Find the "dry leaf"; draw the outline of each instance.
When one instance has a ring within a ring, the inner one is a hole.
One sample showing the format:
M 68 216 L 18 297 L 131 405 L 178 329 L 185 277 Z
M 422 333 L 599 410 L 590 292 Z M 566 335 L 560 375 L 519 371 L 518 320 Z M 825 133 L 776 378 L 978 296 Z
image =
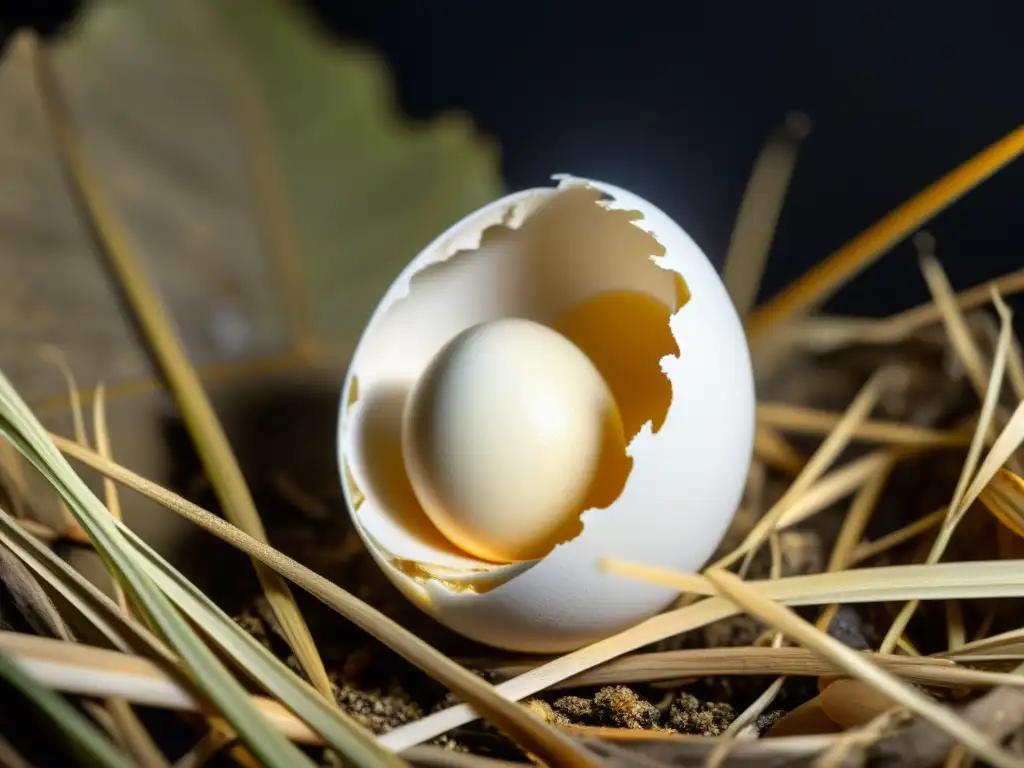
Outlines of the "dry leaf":
M 458 115 L 412 124 L 398 113 L 384 64 L 367 50 L 326 39 L 297 8 L 283 0 L 235 0 L 122 3 L 102 0 L 86 5 L 79 21 L 48 53 L 88 152 L 182 337 L 189 359 L 221 375 L 238 374 L 250 380 L 210 392 L 249 479 L 298 468 L 295 480 L 307 488 L 338 490 L 333 430 L 345 357 L 382 292 L 409 258 L 458 218 L 501 193 L 495 153 Z M 44 342 L 64 350 L 89 403 L 94 385 L 107 383 L 110 441 L 133 470 L 181 490 L 201 475 L 167 400 L 146 383 L 155 373 L 127 322 L 114 287 L 66 188 L 24 51 L 11 44 L 0 66 L 0 252 L 0 322 L 5 330 L 0 367 L 52 430 L 69 434 L 62 379 L 33 352 Z M 126 522 L 185 568 L 214 557 L 188 556 L 190 531 L 135 496 L 124 498 Z M 296 371 L 295 350 L 307 335 L 341 356 L 325 372 Z M 99 583 L 103 572 L 92 557 L 76 551 L 71 560 Z

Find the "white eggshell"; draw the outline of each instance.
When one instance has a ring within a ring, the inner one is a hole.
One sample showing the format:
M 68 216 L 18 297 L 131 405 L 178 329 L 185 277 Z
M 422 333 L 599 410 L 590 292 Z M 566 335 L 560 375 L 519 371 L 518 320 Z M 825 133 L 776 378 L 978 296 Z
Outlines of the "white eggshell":
M 724 534 L 742 495 L 753 444 L 755 402 L 752 370 L 742 325 L 715 269 L 690 237 L 662 211 L 634 194 L 601 182 L 562 176 L 560 186 L 514 193 L 473 213 L 446 231 L 409 263 L 382 298 L 353 355 L 342 396 L 338 442 L 345 494 L 355 526 L 379 566 L 408 598 L 449 628 L 486 644 L 522 652 L 566 652 L 620 631 L 663 610 L 676 597 L 673 591 L 598 571 L 598 558 L 610 556 L 688 572 L 701 568 Z M 543 322 L 576 303 L 613 288 L 641 292 L 674 309 L 669 325 L 680 354 L 661 357 L 660 369 L 671 384 L 671 401 L 660 429 L 644 423 L 627 446 L 633 465 L 620 496 L 608 507 L 584 512 L 582 533 L 538 560 L 497 567 L 466 555 L 444 539 L 417 506 L 402 465 L 400 435 L 402 406 L 419 375 L 446 341 L 472 324 L 515 315 Z M 630 225 L 654 236 L 665 255 L 616 253 L 595 242 L 575 253 L 571 242 L 557 240 L 526 266 L 515 235 L 526 219 L 567 190 L 576 188 L 600 191 L 607 198 L 598 204 L 609 211 L 639 211 Z M 677 307 L 678 274 L 685 282 L 690 298 Z

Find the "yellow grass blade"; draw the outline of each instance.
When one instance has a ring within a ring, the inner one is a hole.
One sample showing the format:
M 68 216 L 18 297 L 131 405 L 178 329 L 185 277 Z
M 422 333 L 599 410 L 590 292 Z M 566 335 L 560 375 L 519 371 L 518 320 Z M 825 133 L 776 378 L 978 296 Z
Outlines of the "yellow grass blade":
M 886 388 L 890 386 L 897 373 L 897 369 L 887 368 L 879 371 L 864 385 L 834 430 L 824 441 L 785 493 L 759 521 L 739 546 L 716 563 L 716 567 L 727 567 L 746 555 L 748 563 L 750 557 L 775 527 L 789 506 L 809 488 L 835 460 L 848 444 L 852 430 L 866 418 Z
M 934 600 L 1015 597 L 1024 589 L 1024 570 L 1017 572 L 1024 560 L 992 560 L 878 567 L 819 574 L 788 577 L 776 580 L 760 580 L 745 582 L 761 592 L 769 599 L 792 605 L 880 602 L 900 599 L 898 595 L 913 594 L 913 599 Z M 690 593 L 712 596 L 718 593 L 704 574 L 688 573 L 610 558 L 602 558 L 599 563 L 604 571 Z M 700 606 L 710 601 L 704 600 L 695 605 Z
M 941 312 L 932 300 L 884 319 L 876 319 L 827 315 L 808 317 L 784 329 L 787 340 L 803 348 L 824 352 L 855 344 L 899 344 L 928 326 L 941 321 Z M 1004 297 L 1024 291 L 1024 270 L 1018 270 L 957 293 L 954 298 L 960 311 L 965 312 L 990 303 L 993 288 Z M 1011 363 L 1011 374 L 1018 365 Z M 1015 344 L 1015 350 L 1019 352 L 1019 345 Z
M 896 457 L 891 453 L 880 470 L 868 480 L 858 493 L 844 519 L 826 567 L 826 572 L 840 572 L 850 566 L 852 554 L 860 541 L 892 471 L 895 465 Z
M 1019 341 L 1015 333 L 1011 332 L 1010 348 L 1007 363 L 1007 377 L 1015 395 L 1018 401 L 1024 399 L 1024 359 Z M 982 314 L 978 312 L 975 321 L 978 327 L 976 331 L 981 333 L 994 349 L 998 341 L 999 324 L 992 322 L 992 318 L 988 313 Z M 993 283 L 991 297 L 998 316 L 1000 313 L 1000 305 L 1005 306 L 1004 296 Z
M 854 492 L 884 468 L 888 461 L 890 454 L 886 451 L 877 451 L 845 464 L 839 468 L 825 475 L 789 505 L 780 517 L 776 526 L 776 530 L 782 530 L 804 521 Z
M 88 445 L 83 416 L 83 412 L 76 379 L 64 353 L 55 347 L 44 345 L 40 350 L 40 356 L 47 360 L 57 367 L 65 380 L 71 412 L 73 431 L 76 440 L 84 445 Z M 65 504 L 62 500 L 59 505 L 64 526 L 67 531 L 80 532 L 80 527 Z
M 832 573 L 839 572 L 851 566 L 852 553 L 863 535 L 871 516 L 874 512 L 881 494 L 895 465 L 897 457 L 895 453 L 890 453 L 880 470 L 863 485 L 854 499 L 843 521 L 842 526 L 834 544 L 825 571 Z M 815 625 L 820 631 L 827 631 L 840 607 L 837 603 L 826 607 L 821 613 Z
M 102 383 L 96 387 L 93 405 L 93 429 L 96 440 L 96 451 L 105 458 L 112 459 L 113 454 L 106 417 L 105 394 L 105 389 Z M 122 519 L 121 507 L 116 485 L 111 479 L 103 478 L 104 500 L 108 510 L 116 519 Z
M 292 353 L 256 358 L 249 360 L 224 362 L 204 365 L 195 368 L 200 380 L 209 387 L 225 386 L 239 381 L 255 379 L 298 370 L 309 367 L 309 362 Z M 166 382 L 158 378 L 146 377 L 115 382 L 106 387 L 106 398 L 109 403 L 146 395 L 165 390 Z M 58 413 L 71 407 L 71 401 L 68 395 L 41 398 L 31 403 L 33 411 L 39 415 Z M 74 396 L 80 399 L 83 405 L 90 405 L 95 392 L 90 388 L 74 392 Z M 344 355 L 326 356 L 321 362 L 325 363 L 344 360 Z
M 749 676 L 776 675 L 817 677 L 842 672 L 831 661 L 801 647 L 736 647 L 706 648 L 635 654 L 622 657 L 552 685 L 551 689 L 618 684 L 644 683 L 668 680 L 717 676 Z M 874 662 L 901 678 L 920 685 L 939 687 L 985 687 L 997 685 L 1024 687 L 1024 677 L 1007 673 L 983 671 L 959 666 L 949 658 L 921 657 L 864 652 Z M 464 663 L 473 668 L 483 668 L 500 680 L 506 680 L 537 668 L 541 661 L 489 664 L 485 662 L 469 660 Z
M 739 713 L 723 734 L 722 743 L 708 761 L 717 765 L 722 762 L 740 732 L 762 715 L 765 710 L 777 697 L 786 681 L 786 676 L 779 676 L 745 709 Z M 782 576 L 782 557 L 778 531 L 774 529 L 769 536 L 770 554 L 771 558 L 769 579 L 776 580 Z M 785 638 L 780 632 L 771 637 L 770 647 L 774 649 L 782 648 Z
M 845 282 L 857 274 L 960 197 L 1019 156 L 1024 150 L 1024 127 L 1019 127 L 934 183 L 877 222 L 831 255 L 752 314 L 747 324 L 748 339 L 754 341 L 785 321 L 825 300 Z
M 876 329 L 868 332 L 869 341 L 893 343 L 904 340 L 929 325 L 938 322 L 942 319 L 941 309 L 933 302 L 928 302 L 880 321 L 867 321 Z M 962 312 L 990 303 L 993 289 L 1004 296 L 1024 291 L 1024 269 L 1022 269 L 972 287 L 956 294 L 957 307 Z
M 128 702 L 118 696 L 106 700 L 106 707 L 114 723 L 120 741 L 135 760 L 138 765 L 147 768 L 157 768 L 170 765 L 146 729 L 137 717 Z M 98 453 L 108 459 L 113 457 L 106 417 L 103 384 L 97 387 L 93 407 L 93 429 Z M 115 518 L 122 519 L 119 497 L 116 486 L 111 480 L 103 478 L 103 488 L 106 507 Z M 123 613 L 127 618 L 132 616 L 126 594 L 116 579 L 112 580 L 115 597 Z
M 966 510 L 979 496 L 984 487 L 988 484 L 998 471 L 1018 449 L 1024 440 L 1024 401 L 1015 410 L 1001 433 L 995 441 L 977 473 L 965 492 L 960 506 L 962 510 Z
M 755 303 L 777 223 L 796 160 L 799 145 L 810 132 L 810 120 L 802 113 L 791 113 L 782 125 L 769 138 L 757 158 L 742 199 L 724 261 L 723 281 L 740 316 L 744 318 Z
M 858 544 L 850 555 L 849 567 L 858 564 L 903 544 L 917 537 L 938 526 L 945 520 L 948 508 L 944 506 L 913 522 L 873 541 L 865 541 Z
M 970 442 L 972 432 L 965 430 L 936 430 L 898 422 L 866 419 L 852 433 L 851 440 L 879 442 L 888 444 L 912 446 L 924 449 L 967 446 Z M 762 401 L 757 404 L 757 424 L 783 431 L 809 435 L 825 435 L 835 428 L 843 414 L 780 403 Z
M 969 480 L 974 474 L 983 445 L 989 432 L 1003 382 L 1011 335 L 1012 315 L 995 293 L 1002 323 L 997 352 L 993 363 L 992 376 L 988 377 L 982 367 L 974 374 L 979 378 L 975 385 L 983 387 L 983 402 L 977 426 L 950 505 L 946 519 L 928 554 L 926 562 L 932 563 L 938 562 L 945 550 L 957 525 L 976 496 L 968 501 L 964 498 Z M 965 367 L 975 364 L 968 362 L 977 351 L 965 327 L 958 328 L 958 311 L 941 297 L 942 288 L 933 286 L 938 304 L 946 307 L 945 317 L 950 334 L 958 353 L 963 354 Z M 893 622 L 880 647 L 884 651 L 891 650 L 904 631 L 917 607 L 916 601 L 912 601 L 903 607 Z M 929 279 L 940 285 L 945 277 L 935 261 L 925 265 L 926 273 L 932 273 Z M 968 338 L 956 338 L 962 333 L 966 333 Z M 980 356 L 974 362 L 981 366 Z
M 175 395 L 184 420 L 227 517 L 260 540 L 267 540 L 264 528 L 243 476 L 221 426 L 163 306 L 137 258 L 129 236 L 118 219 L 102 185 L 88 159 L 80 138 L 43 55 L 37 49 L 33 50 L 37 82 L 69 180 L 83 209 L 91 221 L 98 241 L 123 286 L 132 309 Z M 331 685 L 309 630 L 284 580 L 269 570 L 257 565 L 256 570 L 263 588 L 289 643 L 317 690 L 329 701 L 333 701 Z
M 98 453 L 108 459 L 113 459 L 112 449 L 106 417 L 104 388 L 101 384 L 97 386 L 93 406 L 93 430 L 96 441 L 96 449 Z M 116 485 L 110 478 L 103 478 L 104 499 L 106 507 L 116 519 L 122 519 L 121 507 Z M 116 601 L 121 605 L 123 613 L 130 615 L 130 608 L 124 592 L 115 579 L 113 584 Z
M 947 652 L 936 654 L 936 656 L 968 661 L 997 658 L 1017 658 L 1024 657 L 1024 627 L 967 643 L 955 652 Z
M 68 395 L 67 395 L 72 418 L 73 432 L 75 439 L 84 444 L 88 444 L 85 428 L 81 394 L 73 371 L 64 352 L 57 348 L 50 345 L 43 345 L 39 351 L 40 356 L 58 368 L 65 381 Z
M 951 524 L 960 519 L 966 511 L 968 504 L 973 503 L 974 497 L 965 503 L 968 481 L 974 478 L 978 460 L 984 443 L 989 441 L 992 422 L 995 416 L 1006 367 L 1012 335 L 1012 314 L 997 293 L 992 293 L 1001 321 L 1001 328 L 994 361 L 991 379 L 984 379 L 987 389 L 985 393 L 976 431 L 971 443 L 961 476 L 958 481 L 950 507 Z
M 934 301 L 942 316 L 950 341 L 968 376 L 979 398 L 984 401 L 988 384 L 988 377 L 985 364 L 980 351 L 955 300 L 955 295 L 948 278 L 934 254 L 934 239 L 927 233 L 920 233 L 914 238 L 920 252 L 920 267 Z
M 794 475 L 798 474 L 806 464 L 806 459 L 770 426 L 758 423 L 755 430 L 754 452 L 756 457 L 760 459 L 770 466 Z
M 912 686 L 896 678 L 865 656 L 815 628 L 792 611 L 769 599 L 732 574 L 718 569 L 708 569 L 707 577 L 721 593 L 739 606 L 819 655 L 826 658 L 849 674 L 867 683 L 884 695 L 951 734 L 963 745 L 995 766 L 1002 768 L 1019 768 L 1020 762 L 952 710 L 938 703 Z
M 723 735 L 723 742 L 734 740 L 742 731 L 757 720 L 771 704 L 775 701 L 787 679 L 786 675 L 780 675 L 744 710 L 734 720 L 727 728 Z M 781 649 L 784 637 L 780 632 L 773 637 L 771 648 L 776 649 Z M 730 745 L 724 742 L 721 749 L 727 750 Z

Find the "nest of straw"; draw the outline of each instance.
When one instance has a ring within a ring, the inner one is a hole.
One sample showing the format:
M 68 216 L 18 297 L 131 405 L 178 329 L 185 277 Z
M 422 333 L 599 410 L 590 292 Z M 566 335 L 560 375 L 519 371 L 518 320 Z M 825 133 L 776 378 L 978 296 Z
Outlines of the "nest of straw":
M 273 548 L 196 371 L 185 358 L 138 262 L 120 236 L 42 61 L 41 80 L 69 179 L 176 399 L 226 520 L 112 460 L 101 396 L 94 401 L 94 440 L 48 433 L 5 379 L 0 378 L 0 426 L 11 441 L 4 444 L 0 547 L 6 627 L 0 634 L 0 678 L 44 710 L 76 753 L 99 765 L 201 765 L 217 760 L 252 765 L 418 765 L 486 768 L 533 762 L 555 766 L 781 765 L 1021 765 L 1024 728 L 1024 634 L 1019 611 L 1024 590 L 1024 490 L 1017 451 L 1024 437 L 1024 367 L 1005 297 L 1024 288 L 1024 272 L 956 293 L 944 275 L 927 234 L 915 237 L 932 302 L 889 319 L 838 318 L 816 312 L 831 292 L 963 192 L 1024 150 L 1021 130 L 994 146 L 851 242 L 802 280 L 760 308 L 752 306 L 798 143 L 809 126 L 795 116 L 766 145 L 741 208 L 725 271 L 726 284 L 746 322 L 758 376 L 757 441 L 745 497 L 719 552 L 699 575 L 610 560 L 600 563 L 608 572 L 678 588 L 680 598 L 670 611 L 593 646 L 558 658 L 515 658 L 462 647 L 436 628 L 423 630 L 373 584 L 379 575 L 355 539 L 326 555 L 314 549 L 316 539 L 345 540 L 345 531 L 324 529 L 343 518 L 292 492 L 293 507 L 312 509 L 283 550 Z M 262 597 L 233 620 L 120 522 L 119 486 L 140 492 L 247 555 L 257 567 Z M 63 523 L 54 529 L 33 516 L 37 499 L 23 483 L 24 461 L 40 471 L 62 505 Z M 67 542 L 97 549 L 106 567 L 104 593 L 55 554 Z M 156 709 L 171 712 L 195 742 L 178 755 L 139 716 Z M 23 765 L 12 712 L 5 707 L 0 762 Z M 64 457 L 105 478 L 102 500 L 87 487 Z M 318 599 L 300 604 L 289 584 Z M 330 564 L 349 573 L 325 579 Z M 392 673 L 372 684 L 373 668 Z M 357 595 L 338 585 L 360 583 Z

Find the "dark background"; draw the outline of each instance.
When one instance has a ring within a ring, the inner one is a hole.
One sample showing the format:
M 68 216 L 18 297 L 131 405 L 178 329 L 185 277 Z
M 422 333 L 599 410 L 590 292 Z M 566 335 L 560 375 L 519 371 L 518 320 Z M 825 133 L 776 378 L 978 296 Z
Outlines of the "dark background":
M 1017 3 L 875 3 L 637 2 L 494 2 L 467 0 L 343 3 L 332 0 L 304 0 L 328 33 L 370 44 L 382 52 L 393 71 L 399 103 L 413 116 L 428 117 L 446 109 L 462 109 L 502 145 L 504 178 L 511 189 L 547 183 L 550 173 L 565 172 L 607 180 L 644 196 L 676 218 L 719 267 L 750 169 L 764 140 L 791 109 L 805 112 L 813 122 L 812 135 L 804 142 L 777 233 L 762 293 L 770 295 L 918 190 L 1024 122 L 1024 46 Z M 1024 161 L 1017 161 L 928 225 L 938 239 L 938 252 L 955 287 L 961 288 L 1022 266 L 1018 217 L 1024 184 Z M 883 315 L 928 299 L 912 247 L 906 242 L 840 294 L 830 310 Z M 7 0 L 5 20 L 53 32 L 78 4 L 64 0 Z

